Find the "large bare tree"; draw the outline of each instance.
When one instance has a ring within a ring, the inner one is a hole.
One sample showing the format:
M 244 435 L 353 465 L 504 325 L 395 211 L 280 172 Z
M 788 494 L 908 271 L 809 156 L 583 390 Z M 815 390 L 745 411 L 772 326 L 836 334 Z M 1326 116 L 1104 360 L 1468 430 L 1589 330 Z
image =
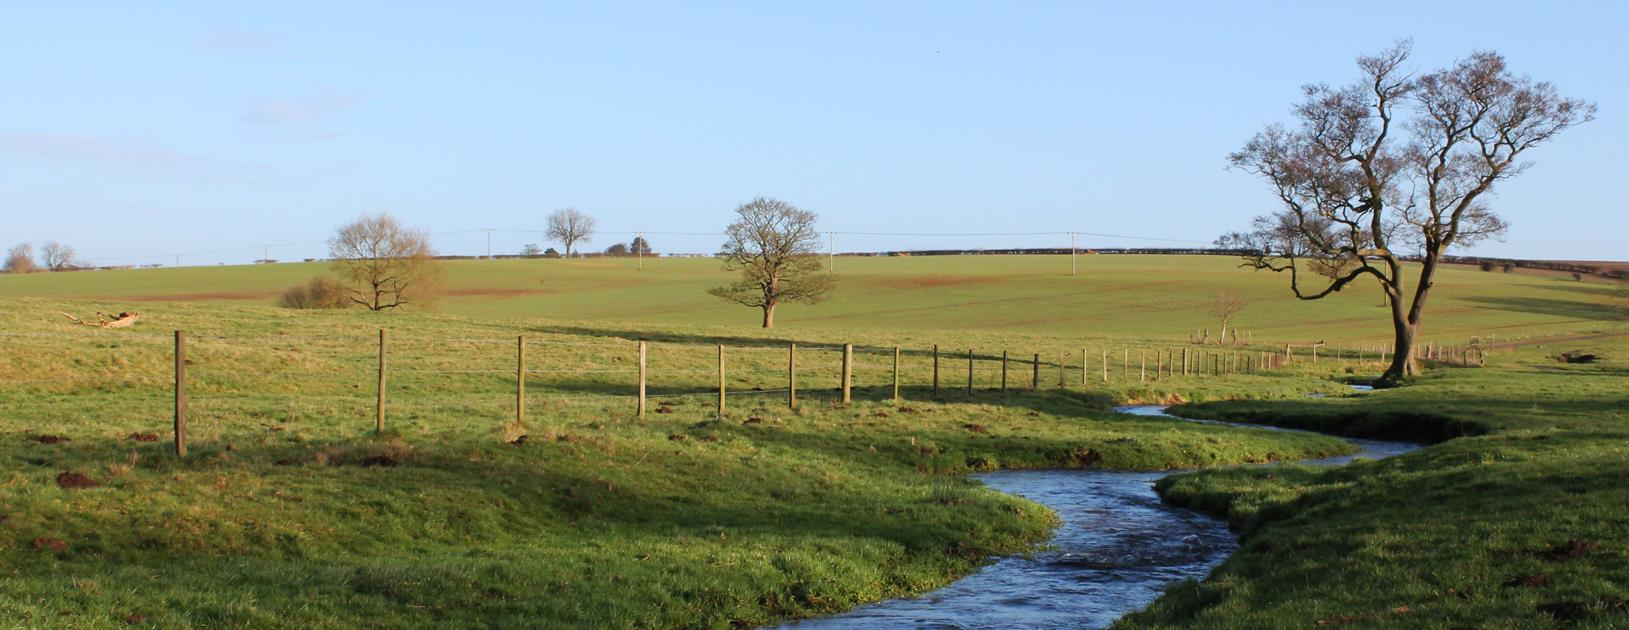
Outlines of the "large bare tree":
M 744 305 L 762 309 L 762 327 L 773 328 L 775 308 L 784 302 L 817 303 L 827 298 L 835 283 L 835 277 L 822 271 L 818 254 L 819 234 L 816 230 L 817 214 L 775 199 L 759 197 L 736 208 L 737 219 L 726 230 L 727 241 L 721 252 L 727 270 L 740 271 L 742 278 L 734 283 L 710 289 L 709 294 Z
M 32 244 L 23 243 L 15 246 L 8 251 L 4 261 L 4 270 L 12 273 L 27 273 L 36 270 Z
M 575 243 L 591 243 L 591 236 L 595 228 L 595 220 L 590 216 L 574 208 L 565 208 L 551 213 L 548 218 L 547 234 L 550 238 L 563 244 L 566 250 L 565 254 L 567 258 L 571 257 Z
M 388 214 L 372 215 L 364 214 L 357 220 L 340 228 L 329 241 L 333 269 L 345 286 L 349 300 L 377 312 L 411 304 L 423 306 L 434 300 L 442 275 L 440 263 L 435 258 L 427 236 L 423 231 L 406 228 Z
M 1379 54 L 1358 58 L 1361 80 L 1345 87 L 1305 86 L 1305 100 L 1293 109 L 1295 126 L 1270 125 L 1229 158 L 1232 165 L 1268 181 L 1281 208 L 1254 221 L 1252 230 L 1223 236 L 1217 244 L 1247 251 L 1246 266 L 1288 273 L 1293 294 L 1304 300 L 1322 299 L 1365 277 L 1378 281 L 1385 293 L 1394 330 L 1395 357 L 1382 376 L 1381 384 L 1397 384 L 1419 373 L 1413 358 L 1415 338 L 1441 259 L 1450 249 L 1501 235 L 1507 227 L 1488 204 L 1493 186 L 1526 170 L 1523 154 L 1568 128 L 1594 118 L 1594 104 L 1559 96 L 1555 86 L 1512 73 L 1498 53 L 1477 52 L 1449 67 L 1414 76 L 1404 69 L 1411 53 L 1408 41 Z M 1405 259 L 1418 259 L 1412 287 L 1405 276 Z
M 49 241 L 42 246 L 42 260 L 45 267 L 51 270 L 59 270 L 68 269 L 74 266 L 76 254 L 72 247 L 53 241 Z

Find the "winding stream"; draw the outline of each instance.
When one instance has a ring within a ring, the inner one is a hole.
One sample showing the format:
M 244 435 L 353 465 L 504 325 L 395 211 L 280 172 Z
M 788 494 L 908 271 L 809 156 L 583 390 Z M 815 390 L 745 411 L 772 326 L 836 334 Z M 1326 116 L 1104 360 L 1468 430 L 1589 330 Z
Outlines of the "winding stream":
M 923 595 L 880 602 L 837 615 L 788 623 L 781 628 L 803 630 L 825 628 L 978 628 L 1001 627 L 1046 628 L 1098 628 L 1151 603 L 1168 585 L 1188 578 L 1201 579 L 1238 547 L 1224 520 L 1162 503 L 1152 487 L 1157 480 L 1176 471 L 1136 472 L 1085 470 L 1014 470 L 980 474 L 975 477 L 995 490 L 1022 496 L 1055 510 L 1063 522 L 1045 549 L 1027 557 L 1002 557 L 962 580 Z M 1342 465 L 1356 458 L 1381 459 L 1418 449 L 1416 444 L 1347 438 L 1362 449 L 1358 454 L 1303 461 L 1315 465 Z M 1183 419 L 1164 413 L 1165 406 L 1116 407 L 1116 412 Z M 1191 421 L 1294 431 L 1290 429 L 1216 421 Z

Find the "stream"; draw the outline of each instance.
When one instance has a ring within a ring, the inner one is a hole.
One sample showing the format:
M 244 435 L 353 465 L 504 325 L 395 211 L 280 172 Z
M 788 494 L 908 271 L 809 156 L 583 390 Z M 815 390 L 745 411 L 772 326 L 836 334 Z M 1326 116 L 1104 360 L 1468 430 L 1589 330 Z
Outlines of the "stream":
M 1063 522 L 1045 548 L 1031 555 L 1002 557 L 969 576 L 940 589 L 918 596 L 878 602 L 837 615 L 786 623 L 783 629 L 862 628 L 1098 628 L 1108 626 L 1124 614 L 1145 607 L 1172 584 L 1185 579 L 1202 579 L 1239 546 L 1223 520 L 1163 503 L 1152 488 L 1157 480 L 1176 471 L 1135 472 L 1088 470 L 1011 470 L 976 475 L 988 488 L 1025 497 L 1053 509 Z M 1417 444 L 1346 438 L 1363 450 L 1355 454 L 1300 462 L 1313 465 L 1342 465 L 1356 458 L 1381 459 L 1418 449 Z M 1115 408 L 1119 413 L 1288 431 L 1292 429 L 1218 421 L 1184 419 L 1164 413 L 1165 406 L 1131 406 Z

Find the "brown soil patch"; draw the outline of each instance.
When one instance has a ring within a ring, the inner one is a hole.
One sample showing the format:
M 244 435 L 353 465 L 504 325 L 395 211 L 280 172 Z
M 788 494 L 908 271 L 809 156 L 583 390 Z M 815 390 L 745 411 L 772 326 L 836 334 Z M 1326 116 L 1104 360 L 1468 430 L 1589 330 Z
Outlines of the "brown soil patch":
M 123 617 L 123 622 L 129 625 L 138 625 L 146 620 L 146 616 L 139 613 L 133 613 Z
M 452 297 L 482 297 L 509 298 L 547 294 L 546 290 L 535 289 L 499 288 L 470 288 L 468 289 L 454 289 L 446 291 L 444 295 Z
M 389 454 L 377 454 L 365 457 L 358 460 L 358 464 L 365 467 L 397 467 L 402 461 Z
M 902 413 L 916 413 L 917 411 L 915 408 L 907 406 L 901 406 L 896 409 L 897 412 Z
M 38 537 L 32 540 L 32 545 L 35 549 L 61 552 L 66 550 L 68 546 L 66 542 L 59 539 L 44 537 Z
M 671 434 L 667 437 L 670 441 L 681 442 L 687 440 L 687 436 L 680 434 Z
M 973 433 L 986 434 L 988 433 L 988 429 L 984 425 L 973 423 L 963 424 L 963 428 Z
M 28 438 L 31 441 L 42 444 L 55 444 L 68 442 L 72 440 L 66 436 L 56 435 L 35 435 Z
M 155 433 L 147 432 L 149 433 L 134 432 L 125 437 L 127 440 L 139 442 L 156 442 L 160 437 Z
M 914 289 L 969 285 L 992 284 L 1013 280 L 1014 276 L 944 275 L 926 275 L 922 276 L 893 277 L 876 279 L 874 283 L 888 288 L 899 289 Z
M 59 487 L 66 489 L 85 489 L 98 487 L 100 483 L 81 473 L 69 471 L 59 474 L 56 478 L 56 482 Z
M 762 417 L 756 416 L 752 416 L 745 420 L 743 424 L 761 424 L 765 421 Z
M 1593 541 L 1579 540 L 1574 539 L 1553 547 L 1542 554 L 1547 559 L 1553 561 L 1563 561 L 1581 558 L 1590 554 L 1599 544 Z

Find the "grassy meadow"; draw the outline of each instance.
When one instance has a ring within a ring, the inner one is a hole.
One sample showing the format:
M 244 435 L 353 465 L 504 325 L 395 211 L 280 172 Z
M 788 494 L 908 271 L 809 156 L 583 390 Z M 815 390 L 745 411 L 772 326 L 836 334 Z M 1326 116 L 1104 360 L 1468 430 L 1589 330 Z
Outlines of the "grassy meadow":
M 998 554 L 1021 553 L 1047 537 L 1056 520 L 1043 506 L 981 488 L 966 473 L 1001 468 L 1180 469 L 1299 459 L 1351 450 L 1336 437 L 1113 415 L 1108 407 L 1125 402 L 1215 402 L 1198 410 L 1285 422 L 1326 418 L 1320 431 L 1398 435 L 1429 425 L 1440 444 L 1401 458 L 1334 471 L 1222 469 L 1178 477 L 1161 489 L 1171 501 L 1229 515 L 1246 538 L 1245 548 L 1206 582 L 1185 585 L 1124 624 L 1257 627 L 1347 618 L 1418 625 L 1485 614 L 1514 628 L 1555 617 L 1536 605 L 1580 601 L 1578 619 L 1607 619 L 1624 583 L 1623 504 L 1608 480 L 1621 475 L 1625 356 L 1613 285 L 1454 268 L 1441 277 L 1425 336 L 1530 338 L 1521 349 L 1495 352 L 1487 368 L 1437 368 L 1416 387 L 1352 397 L 1342 382 L 1379 372 L 1379 364 L 1346 358 L 1252 374 L 1151 376 L 1196 328 L 1216 326 L 1204 308 L 1224 288 L 1252 301 L 1237 321 L 1259 345 L 1237 355 L 1319 339 L 1356 345 L 1385 337 L 1384 316 L 1372 291 L 1309 304 L 1289 298 L 1280 278 L 1237 269 L 1219 257 L 1084 256 L 1076 278 L 1063 257 L 839 258 L 840 292 L 828 305 L 785 307 L 773 332 L 757 329 L 755 314 L 702 293 L 726 277 L 712 260 L 550 260 L 450 262 L 448 292 L 439 312 L 294 311 L 270 306 L 278 293 L 324 269 L 320 264 L 0 275 L 0 567 L 0 617 L 22 626 L 300 627 L 519 626 L 654 628 L 755 626 L 943 586 Z M 170 455 L 172 329 L 189 331 L 190 456 L 182 462 Z M 1592 542 L 1586 561 L 1541 569 L 1551 582 L 1535 588 L 1501 588 L 1500 559 L 1546 564 L 1545 550 L 1573 539 Z M 378 328 L 390 329 L 386 430 L 373 433 Z M 143 320 L 126 331 L 77 327 L 57 312 L 89 313 L 136 309 Z M 650 412 L 634 418 L 638 339 L 649 339 Z M 837 400 L 839 343 L 856 344 L 854 401 Z M 1603 361 L 1585 366 L 1558 365 L 1533 344 L 1597 349 Z M 787 343 L 799 343 L 799 407 L 785 403 Z M 517 335 L 526 338 L 526 416 L 515 418 Z M 727 411 L 717 414 L 717 344 L 726 345 Z M 1553 523 L 1523 521 L 1519 506 L 1542 503 Z M 892 400 L 893 347 L 901 347 L 901 400 Z M 940 390 L 932 391 L 932 345 L 941 346 Z M 1040 355 L 1040 387 L 1030 391 L 1028 358 Z M 1002 351 L 1011 354 L 1008 391 L 1000 390 Z M 1474 598 L 1458 599 L 1446 583 L 1476 587 Z M 1405 605 L 1430 615 L 1381 613 Z
M 822 332 L 932 330 L 1183 340 L 1198 327 L 1218 328 L 1205 310 L 1218 293 L 1230 290 L 1250 302 L 1236 323 L 1262 340 L 1390 340 L 1390 331 L 1378 287 L 1359 286 L 1325 300 L 1301 303 L 1286 290 L 1286 277 L 1238 268 L 1234 258 L 1215 256 L 1080 255 L 1078 276 L 1070 276 L 1068 256 L 837 257 L 840 291 L 825 305 L 783 305 L 776 320 L 789 330 Z M 443 313 L 491 319 L 540 319 L 607 323 L 632 328 L 658 324 L 743 327 L 757 323 L 749 309 L 728 305 L 704 291 L 729 279 L 716 260 L 695 258 L 645 259 L 643 271 L 633 259 L 599 258 L 578 260 L 538 259 L 448 261 Z M 1449 266 L 1440 272 L 1423 335 L 1446 338 L 1470 335 L 1537 334 L 1587 328 L 1615 316 L 1611 303 L 1615 286 L 1599 281 L 1576 282 L 1548 272 L 1488 273 L 1471 266 Z M 19 297 L 88 300 L 119 310 L 142 310 L 142 302 L 171 301 L 272 305 L 281 292 L 327 270 L 325 262 L 250 266 L 194 267 L 0 276 L 0 299 Z

